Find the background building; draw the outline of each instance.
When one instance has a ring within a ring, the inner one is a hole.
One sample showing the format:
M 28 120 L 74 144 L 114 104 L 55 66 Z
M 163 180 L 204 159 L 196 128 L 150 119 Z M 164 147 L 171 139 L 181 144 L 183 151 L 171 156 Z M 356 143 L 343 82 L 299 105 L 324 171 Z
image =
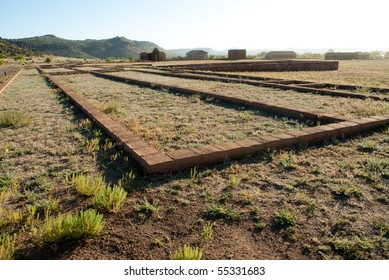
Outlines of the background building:
M 166 53 L 164 52 L 159 51 L 158 48 L 155 48 L 152 53 L 142 52 L 140 55 L 140 60 L 143 61 L 165 61 L 166 59 Z
M 294 51 L 271 51 L 266 54 L 265 59 L 296 59 L 297 55 Z
M 369 53 L 355 52 L 330 52 L 325 54 L 325 60 L 341 60 L 366 59 L 370 59 L 370 57 Z
M 244 49 L 236 49 L 234 50 L 229 50 L 228 53 L 228 59 L 233 60 L 247 59 L 246 58 L 246 50 Z
M 189 60 L 207 60 L 208 58 L 208 52 L 201 50 L 193 50 L 186 53 L 186 59 Z

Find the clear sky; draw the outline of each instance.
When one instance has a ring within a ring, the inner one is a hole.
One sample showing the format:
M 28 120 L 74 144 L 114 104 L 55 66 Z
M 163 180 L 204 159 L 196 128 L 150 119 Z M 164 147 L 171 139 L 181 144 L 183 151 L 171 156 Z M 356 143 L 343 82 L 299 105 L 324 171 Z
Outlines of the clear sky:
M 262 49 L 311 48 L 340 48 L 389 49 L 388 24 L 389 4 L 387 0 L 356 0 L 352 1 L 338 0 L 194 0 L 78 0 L 2 0 L 0 14 L 0 38 L 20 38 L 51 34 L 68 39 L 105 39 L 117 36 L 123 36 L 130 39 L 151 41 L 166 49 L 180 48 L 210 47 L 218 50 L 230 48 Z

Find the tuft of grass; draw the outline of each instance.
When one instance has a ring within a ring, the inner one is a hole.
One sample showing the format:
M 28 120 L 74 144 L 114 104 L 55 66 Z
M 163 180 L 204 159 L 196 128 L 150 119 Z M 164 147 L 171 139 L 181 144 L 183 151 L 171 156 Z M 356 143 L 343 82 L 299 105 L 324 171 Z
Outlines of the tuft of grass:
M 118 101 L 114 101 L 103 105 L 101 109 L 104 113 L 109 114 L 119 114 L 121 110 L 121 105 Z
M 86 140 L 83 144 L 87 152 L 91 154 L 100 150 L 100 144 L 99 146 L 100 140 L 99 138 L 93 138 L 89 140 Z
M 100 192 L 106 185 L 102 176 L 101 175 L 93 176 L 87 176 L 83 174 L 79 174 L 77 175 L 73 175 L 70 179 L 71 184 L 76 188 L 77 192 L 86 196 L 92 196 Z M 69 181 L 68 178 L 67 181 Z
M 196 246 L 197 247 L 193 247 L 185 245 L 183 248 L 181 246 L 176 252 L 175 251 L 171 257 L 172 260 L 201 260 L 202 258 L 202 251 Z
M 388 223 L 383 220 L 378 220 L 373 223 L 374 228 L 378 231 L 379 235 L 383 237 L 389 237 L 389 223 Z
M 15 246 L 16 236 L 10 236 L 10 235 L 6 233 L 2 233 L 1 235 L 0 233 L 0 260 L 9 260 L 13 259 L 13 257 L 15 250 Z
M 209 205 L 206 211 L 206 213 L 209 217 L 210 218 L 214 220 L 221 219 L 229 220 L 233 221 L 234 220 L 239 220 L 240 216 L 240 213 L 236 211 L 233 207 L 228 205 L 217 203 L 212 203 L 214 204 Z
M 258 231 L 262 231 L 266 226 L 267 225 L 263 222 L 258 222 L 254 224 L 254 230 L 260 232 Z
M 377 142 L 373 141 L 365 141 L 357 146 L 357 150 L 361 152 L 371 153 L 378 149 Z
M 241 179 L 234 175 L 230 175 L 229 178 L 229 186 L 233 188 L 238 187 L 241 183 Z
M 366 259 L 367 257 L 367 253 L 376 246 L 374 244 L 372 241 L 366 239 L 362 239 L 356 236 L 355 236 L 353 240 L 343 239 L 337 239 L 333 241 L 331 241 L 335 251 L 342 255 L 345 259 L 356 260 Z
M 287 170 L 295 170 L 297 167 L 295 163 L 295 157 L 292 155 L 288 153 L 282 153 L 281 155 L 280 153 L 280 158 L 278 164 L 279 166 L 284 168 Z
M 213 224 L 211 223 L 209 223 L 203 227 L 203 229 L 202 236 L 205 241 L 209 241 L 213 240 L 214 235 L 213 234 Z
M 71 240 L 79 240 L 88 238 L 100 233 L 104 226 L 103 215 L 98 213 L 95 209 L 89 209 L 88 210 L 82 211 L 77 215 L 69 214 L 64 215 L 60 214 L 56 217 L 47 217 L 43 225 L 41 240 L 46 243 L 50 243 L 61 242 Z
M 0 127 L 20 127 L 29 125 L 31 122 L 31 117 L 25 112 L 15 110 L 11 109 L 13 110 L 8 110 L 4 112 L 0 113 Z
M 158 211 L 159 210 L 158 205 L 158 201 L 155 201 L 149 202 L 145 197 L 142 202 L 137 205 L 136 209 L 141 217 L 142 216 L 150 217 L 153 213 Z
M 114 186 L 112 189 L 110 186 L 107 186 L 103 188 L 97 193 L 96 193 L 92 201 L 92 203 L 95 207 L 100 208 L 104 208 L 110 212 L 117 213 L 123 204 L 125 199 L 127 195 L 127 192 L 122 188 L 118 186 Z
M 342 199 L 348 199 L 354 197 L 359 199 L 360 198 L 364 195 L 363 194 L 362 190 L 354 186 L 342 186 L 340 187 L 332 190 L 333 195 Z
M 190 173 L 189 174 L 191 180 L 193 181 L 197 178 L 198 174 L 197 168 L 195 167 L 194 167 L 190 169 Z
M 129 189 L 132 182 L 136 178 L 135 174 L 131 169 L 131 171 L 123 175 L 121 179 L 120 178 L 118 182 L 117 185 L 118 186 L 128 190 Z
M 295 220 L 293 212 L 292 212 L 288 210 L 281 210 L 283 211 L 276 212 L 274 217 L 273 220 L 273 225 L 278 228 L 287 228 L 292 227 L 296 224 Z
M 375 173 L 385 178 L 389 178 L 389 161 L 385 160 L 380 160 L 372 158 L 371 158 L 364 160 L 363 164 L 368 171 Z

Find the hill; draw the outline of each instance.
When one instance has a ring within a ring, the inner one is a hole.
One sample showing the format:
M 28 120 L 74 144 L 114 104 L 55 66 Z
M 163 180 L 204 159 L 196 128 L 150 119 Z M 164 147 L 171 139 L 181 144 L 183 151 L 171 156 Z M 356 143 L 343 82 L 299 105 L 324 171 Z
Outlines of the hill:
M 126 58 L 131 56 L 138 57 L 139 53 L 143 51 L 150 52 L 156 47 L 162 50 L 164 49 L 151 42 L 130 40 L 124 37 L 117 37 L 109 39 L 95 40 L 91 39 L 83 40 L 69 40 L 57 37 L 54 35 L 45 35 L 36 37 L 20 39 L 13 39 L 7 40 L 8 42 L 29 50 L 35 50 L 42 53 L 67 57 L 101 58 L 102 59 L 109 57 Z
M 37 55 L 39 54 L 35 51 L 33 51 L 26 49 L 20 47 L 7 41 L 8 40 L 2 39 L 0 37 L 0 54 L 4 55 L 8 57 L 11 56 L 18 56 L 16 55 L 29 56 Z

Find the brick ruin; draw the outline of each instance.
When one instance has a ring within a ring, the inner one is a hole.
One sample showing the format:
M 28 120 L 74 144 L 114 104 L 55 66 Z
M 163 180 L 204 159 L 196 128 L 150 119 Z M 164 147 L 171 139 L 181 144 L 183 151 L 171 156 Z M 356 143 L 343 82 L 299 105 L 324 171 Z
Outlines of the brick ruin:
M 325 54 L 325 60 L 365 60 L 370 59 L 370 57 L 369 53 L 357 52 L 330 52 Z
M 228 50 L 228 59 L 231 60 L 237 60 L 246 59 L 246 50 L 244 49 L 236 49 L 232 50 Z
M 297 54 L 293 51 L 271 51 L 266 54 L 265 59 L 271 60 L 286 59 L 295 59 L 297 58 Z
M 158 50 L 158 48 L 155 48 L 152 53 L 142 52 L 140 55 L 140 60 L 143 61 L 165 61 L 166 59 L 166 53 Z
M 193 50 L 186 53 L 186 59 L 189 60 L 207 60 L 208 58 L 208 52 L 207 52 L 203 50 Z

